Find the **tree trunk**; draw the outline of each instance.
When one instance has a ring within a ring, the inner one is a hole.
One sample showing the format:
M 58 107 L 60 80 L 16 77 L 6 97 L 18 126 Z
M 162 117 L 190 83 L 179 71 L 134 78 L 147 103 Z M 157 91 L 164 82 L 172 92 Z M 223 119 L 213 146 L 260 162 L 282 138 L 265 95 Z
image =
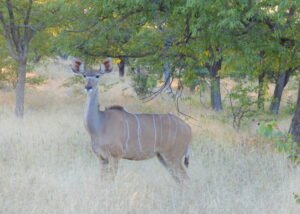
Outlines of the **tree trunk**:
M 18 118 L 23 118 L 24 112 L 24 101 L 25 91 L 26 73 L 26 61 L 19 61 L 18 64 L 18 74 L 16 88 L 16 100 L 15 109 L 15 113 Z
M 221 98 L 220 85 L 220 77 L 214 77 L 216 78 L 211 78 L 211 105 L 213 110 L 216 111 L 221 111 L 223 109 L 222 104 Z
M 164 84 L 166 85 L 165 89 L 164 89 L 166 93 L 172 93 L 171 82 L 171 66 L 169 62 L 168 53 L 172 45 L 172 38 L 168 36 L 164 42 L 164 47 L 162 60 L 164 61 L 163 68 L 163 76 Z M 163 29 L 161 25 L 161 30 L 163 33 Z
M 124 77 L 125 73 L 125 59 L 123 58 L 119 59 L 122 60 L 118 63 L 119 73 L 119 77 Z
M 171 83 L 171 78 L 170 80 L 171 75 L 170 66 L 168 62 L 166 62 L 165 64 L 164 62 L 163 69 L 163 76 L 164 84 L 166 84 L 165 90 L 167 93 L 171 93 L 172 91 L 170 83 Z
M 300 106 L 300 80 L 299 82 L 298 93 L 297 106 Z
M 218 74 L 218 72 L 221 68 L 222 59 L 220 59 L 211 66 L 209 66 L 210 77 L 211 83 L 211 106 L 214 111 L 220 111 L 223 109 L 222 104 L 221 95 L 220 78 Z
M 290 126 L 289 132 L 293 137 L 293 138 L 298 144 L 298 145 L 300 149 L 300 80 L 299 82 L 298 97 L 296 110 Z M 298 153 L 300 153 L 299 149 L 298 151 Z
M 196 86 L 198 85 L 194 84 L 190 86 L 189 89 L 192 94 L 196 93 L 195 92 Z
M 265 78 L 265 72 L 263 71 L 260 75 L 259 73 L 258 80 L 258 95 L 257 102 L 258 100 L 257 105 L 259 106 L 257 106 L 259 110 L 264 110 L 265 98 L 264 88 Z
M 274 114 L 278 114 L 279 112 L 279 111 L 281 100 L 282 95 L 283 91 L 289 80 L 290 74 L 290 70 L 288 70 L 280 73 L 278 78 L 276 82 L 276 84 L 273 96 L 270 108 L 270 111 Z

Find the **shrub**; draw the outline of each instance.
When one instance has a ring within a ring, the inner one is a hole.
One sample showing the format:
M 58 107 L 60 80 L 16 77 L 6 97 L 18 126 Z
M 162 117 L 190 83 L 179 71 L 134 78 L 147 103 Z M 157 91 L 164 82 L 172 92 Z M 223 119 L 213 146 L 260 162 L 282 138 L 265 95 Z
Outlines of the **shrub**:
M 297 163 L 299 164 L 300 163 L 300 159 L 297 155 L 297 147 L 298 147 L 297 143 L 293 140 L 291 135 L 287 133 L 280 130 L 279 129 L 277 124 L 273 121 L 270 122 L 260 123 L 258 130 L 258 134 L 271 140 L 275 143 L 276 148 L 281 152 L 283 152 L 287 153 L 289 158 L 293 160 Z
M 81 75 L 75 75 L 70 78 L 64 81 L 63 86 L 66 87 L 70 87 L 74 85 L 80 84 L 84 84 L 85 80 L 84 79 Z
M 147 73 L 145 73 L 139 72 L 141 73 L 136 73 L 132 74 L 132 86 L 137 95 L 141 97 L 146 95 L 152 92 L 154 87 L 156 86 L 156 79 L 154 76 Z
M 255 92 L 255 87 L 249 86 L 245 86 L 245 87 L 240 83 L 229 92 L 228 96 L 230 103 L 230 110 L 232 118 L 232 124 L 235 129 L 239 129 L 244 118 L 249 118 L 254 115 L 256 111 L 255 108 L 257 102 L 253 96 L 251 96 L 251 93 Z
M 0 83 L 3 82 L 8 83 L 14 87 L 16 86 L 17 78 L 17 70 L 15 66 L 13 65 L 11 66 L 1 68 L 0 66 Z
M 31 77 L 26 78 L 26 83 L 33 85 L 40 85 L 46 82 L 46 77 L 41 75 L 37 76 Z

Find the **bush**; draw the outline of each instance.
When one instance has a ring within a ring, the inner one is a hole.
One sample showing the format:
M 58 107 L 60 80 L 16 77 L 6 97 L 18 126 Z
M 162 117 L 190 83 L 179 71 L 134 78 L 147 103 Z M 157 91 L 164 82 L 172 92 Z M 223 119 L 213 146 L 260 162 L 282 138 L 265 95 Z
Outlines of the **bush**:
M 297 143 L 293 140 L 291 135 L 287 133 L 280 130 L 279 129 L 276 123 L 277 122 L 271 121 L 273 122 L 268 122 L 262 123 L 259 125 L 258 132 L 259 135 L 267 138 L 273 141 L 278 151 L 287 153 L 290 159 L 294 160 L 295 162 L 299 164 L 300 163 L 300 159 L 297 155 L 297 147 L 298 147 Z
M 228 96 L 230 103 L 230 108 L 232 119 L 232 124 L 235 129 L 239 129 L 244 118 L 249 118 L 254 115 L 256 111 L 255 108 L 257 102 L 253 96 L 251 96 L 251 93 L 255 92 L 256 88 L 251 86 L 247 86 L 245 87 L 240 83 L 229 92 Z
M 300 205 L 300 196 L 296 194 L 294 194 L 294 198 L 296 202 L 296 203 Z
M 81 75 L 75 75 L 70 78 L 64 81 L 63 86 L 66 87 L 70 87 L 74 85 L 80 84 L 84 84 L 85 80 L 84 79 Z
M 136 73 L 132 75 L 132 86 L 137 95 L 141 97 L 146 95 L 152 92 L 153 89 L 156 85 L 156 78 L 146 73 Z
M 16 86 L 17 78 L 17 70 L 13 64 L 12 66 L 0 68 L 0 83 L 3 82 L 8 83 L 14 87 Z

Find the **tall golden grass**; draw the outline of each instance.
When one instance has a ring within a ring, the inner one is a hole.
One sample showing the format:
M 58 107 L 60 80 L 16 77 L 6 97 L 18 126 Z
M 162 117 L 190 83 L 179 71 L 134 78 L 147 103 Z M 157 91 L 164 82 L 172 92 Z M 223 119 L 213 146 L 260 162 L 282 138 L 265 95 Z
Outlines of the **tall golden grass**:
M 293 193 L 300 193 L 300 169 L 295 166 L 287 159 L 285 154 L 278 153 L 268 145 L 262 145 L 258 138 L 253 138 L 246 133 L 236 133 L 230 126 L 218 121 L 204 117 L 200 117 L 200 127 L 193 127 L 194 133 L 193 148 L 190 166 L 188 172 L 191 179 L 185 187 L 178 187 L 163 167 L 155 159 L 137 162 L 131 161 L 121 161 L 117 178 L 113 183 L 102 179 L 98 160 L 91 150 L 88 136 L 84 129 L 82 119 L 85 95 L 74 88 L 59 87 L 63 81 L 72 75 L 67 73 L 64 66 L 58 68 L 52 64 L 43 70 L 63 70 L 62 74 L 58 72 L 47 84 L 39 88 L 28 88 L 26 95 L 26 114 L 23 120 L 16 119 L 13 114 L 13 92 L 1 92 L 0 107 L 0 213 L 186 213 L 292 213 L 299 214 L 300 207 L 296 203 L 293 197 Z M 101 89 L 100 95 L 102 106 L 119 103 L 124 105 L 131 111 L 173 111 L 168 98 L 160 99 L 147 104 L 142 104 L 134 98 L 128 90 L 122 93 L 122 87 L 127 87 L 124 82 L 108 90 Z M 101 82 L 106 85 L 109 81 L 117 81 L 117 75 L 111 77 Z M 183 110 L 197 112 L 194 107 L 183 105 Z M 198 114 L 206 114 L 204 110 Z

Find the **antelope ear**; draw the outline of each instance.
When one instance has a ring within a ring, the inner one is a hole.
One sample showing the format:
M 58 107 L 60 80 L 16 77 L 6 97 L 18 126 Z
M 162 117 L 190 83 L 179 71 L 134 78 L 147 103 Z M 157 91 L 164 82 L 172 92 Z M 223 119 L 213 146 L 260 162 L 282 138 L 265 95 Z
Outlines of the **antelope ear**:
M 84 64 L 80 59 L 76 58 L 72 60 L 72 63 L 71 68 L 73 72 L 78 74 L 79 73 L 84 73 Z
M 100 71 L 102 72 L 106 72 L 104 73 L 108 72 L 111 72 L 113 68 L 112 63 L 112 58 L 108 57 L 110 58 L 106 58 L 100 66 Z

